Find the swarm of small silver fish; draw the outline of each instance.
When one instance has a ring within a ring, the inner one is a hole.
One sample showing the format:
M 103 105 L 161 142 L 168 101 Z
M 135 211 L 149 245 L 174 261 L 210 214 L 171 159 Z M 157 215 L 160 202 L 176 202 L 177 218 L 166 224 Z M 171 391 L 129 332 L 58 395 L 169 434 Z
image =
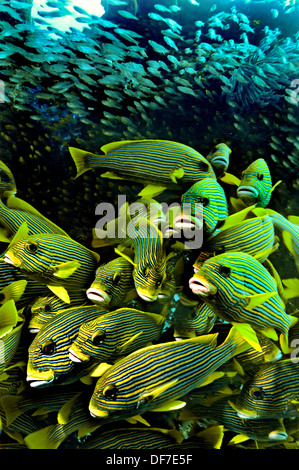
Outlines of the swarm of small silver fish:
M 4 85 L 3 104 L 7 106 L 1 126 L 4 151 L 0 161 L 0 241 L 3 247 L 0 262 L 0 447 L 40 449 L 75 448 L 118 449 L 220 449 L 232 446 L 243 448 L 299 448 L 299 378 L 297 369 L 299 338 L 299 219 L 292 201 L 282 212 L 276 203 L 287 181 L 298 187 L 296 168 L 298 156 L 298 103 L 294 94 L 298 69 L 298 33 L 284 39 L 279 28 L 259 27 L 260 20 L 249 17 L 234 6 L 220 12 L 216 3 L 207 7 L 193 0 L 160 3 L 110 0 L 103 2 L 106 13 L 102 18 L 73 5 L 72 15 L 85 32 L 72 28 L 64 34 L 47 21 L 70 14 L 63 1 L 46 1 L 48 10 L 39 10 L 36 18 L 30 18 L 31 1 L 3 2 L 0 12 L 0 56 L 3 61 L 1 75 Z M 296 2 L 282 2 L 279 9 L 270 9 L 273 20 L 299 11 Z M 26 145 L 15 161 L 13 156 L 20 146 L 11 137 L 19 130 Z M 25 187 L 19 173 L 32 166 L 32 187 Z M 47 173 L 48 155 L 54 155 L 52 170 L 57 178 L 58 189 Z M 274 109 L 283 116 L 284 124 L 278 128 L 270 117 Z M 30 143 L 26 134 L 37 126 L 43 132 Z M 28 116 L 24 123 L 13 120 L 14 111 Z M 226 107 L 228 120 L 216 110 L 220 103 Z M 289 175 L 276 170 L 281 157 Z M 258 130 L 261 125 L 268 134 L 266 146 Z M 230 38 L 230 28 L 239 30 L 240 40 Z M 103 214 L 100 204 L 108 202 L 111 213 Z M 216 113 L 205 121 L 205 105 Z M 249 41 L 258 27 L 260 42 Z M 18 54 L 22 56 L 22 65 L 15 69 Z M 288 271 L 279 261 L 286 256 Z M 120 194 L 129 200 L 120 205 Z M 192 115 L 190 123 L 179 121 Z

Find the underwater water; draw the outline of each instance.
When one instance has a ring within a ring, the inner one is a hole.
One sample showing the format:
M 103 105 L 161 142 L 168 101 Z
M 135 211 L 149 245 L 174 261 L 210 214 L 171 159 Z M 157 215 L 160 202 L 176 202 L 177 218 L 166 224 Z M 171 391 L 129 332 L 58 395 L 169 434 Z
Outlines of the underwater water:
M 299 448 L 298 408 L 299 378 L 295 359 L 299 336 L 297 317 L 299 306 L 299 176 L 299 1 L 201 0 L 102 0 L 104 14 L 87 12 L 79 2 L 49 1 L 32 10 L 33 0 L 2 0 L 0 7 L 0 164 L 1 220 L 0 395 L 0 448 L 61 449 L 101 448 L 116 449 L 173 449 L 179 452 L 217 448 Z M 201 205 L 203 225 L 192 212 L 186 220 L 202 234 L 202 245 L 189 247 L 175 237 L 175 227 L 170 223 L 167 237 L 160 220 L 149 219 L 146 240 L 133 237 L 98 239 L 94 230 L 104 213 L 96 209 L 100 203 L 119 211 L 119 201 L 136 202 L 144 188 L 145 204 L 152 200 L 155 205 L 187 202 Z M 216 256 L 234 252 L 224 266 L 231 271 L 220 278 Z M 152 344 L 154 354 L 145 358 L 138 352 Z M 104 356 L 94 356 L 101 344 L 108 348 Z M 96 415 L 98 410 L 109 410 L 108 420 Z M 191 352 L 178 352 L 185 340 Z M 116 320 L 106 315 L 122 308 Z M 267 374 L 259 376 L 268 365 L 275 367 Z M 247 253 L 254 259 L 244 260 L 240 254 Z M 222 343 L 226 354 L 217 357 Z M 154 378 L 156 368 L 162 376 Z M 189 190 L 200 181 L 202 186 Z

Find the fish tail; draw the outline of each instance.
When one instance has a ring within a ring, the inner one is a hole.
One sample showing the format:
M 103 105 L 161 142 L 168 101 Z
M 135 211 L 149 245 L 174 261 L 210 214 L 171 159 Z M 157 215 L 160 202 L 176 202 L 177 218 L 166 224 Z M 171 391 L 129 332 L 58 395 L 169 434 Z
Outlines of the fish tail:
M 35 431 L 27 435 L 24 439 L 25 443 L 29 449 L 57 449 L 62 441 L 61 440 L 53 441 L 55 440 L 50 440 L 49 436 L 51 431 L 56 427 L 55 425 L 51 425 L 37 431 Z
M 73 147 L 69 147 L 69 150 L 72 157 L 76 166 L 77 172 L 76 178 L 77 178 L 84 173 L 90 169 L 86 164 L 86 157 L 91 154 L 90 153 L 90 152 L 85 151 Z

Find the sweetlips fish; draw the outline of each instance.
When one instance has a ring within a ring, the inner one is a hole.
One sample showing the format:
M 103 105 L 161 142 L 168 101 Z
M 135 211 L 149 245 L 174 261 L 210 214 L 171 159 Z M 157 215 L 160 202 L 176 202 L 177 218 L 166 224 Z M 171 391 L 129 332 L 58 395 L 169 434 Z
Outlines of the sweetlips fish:
M 125 303 L 137 296 L 133 278 L 133 267 L 132 263 L 120 256 L 113 260 L 99 266 L 95 273 L 95 278 L 86 292 L 87 298 L 95 304 L 109 306 L 109 309 L 114 308 L 120 308 Z
M 75 381 L 82 376 L 87 375 L 87 372 L 81 368 L 76 366 L 74 362 L 70 360 L 68 351 L 72 343 L 75 339 L 82 323 L 94 320 L 100 315 L 108 311 L 94 305 L 91 306 L 87 305 L 80 307 L 73 307 L 63 310 L 59 313 L 51 320 L 37 333 L 28 350 L 27 379 L 31 387 L 36 387 L 47 386 L 57 383 L 70 383 Z
M 219 143 L 214 147 L 206 157 L 206 158 L 211 164 L 217 177 L 221 177 L 228 168 L 229 164 L 229 158 L 231 153 L 231 149 L 224 143 Z
M 206 240 L 205 246 L 208 251 L 217 254 L 230 251 L 240 251 L 245 252 L 253 256 L 261 262 L 265 261 L 271 253 L 277 249 L 277 238 L 275 235 L 273 223 L 271 218 L 264 209 L 260 209 L 257 215 L 254 208 L 246 208 L 241 211 L 227 217 L 222 226 Z
M 209 423 L 214 422 L 221 422 L 226 429 L 237 434 L 229 441 L 229 445 L 234 445 L 252 439 L 259 442 L 277 442 L 286 440 L 288 436 L 295 432 L 298 428 L 298 418 L 293 419 L 289 418 L 282 419 L 280 418 L 263 418 L 256 420 L 243 419 L 239 416 L 234 408 L 237 399 L 235 397 L 228 400 L 226 397 L 219 400 L 211 406 L 205 406 L 187 397 L 188 405 L 181 412 L 178 420 L 195 419 L 208 419 Z
M 239 417 L 247 419 L 261 419 L 278 418 L 295 417 L 299 416 L 298 406 L 299 390 L 299 378 L 297 362 L 289 358 L 261 366 L 254 376 L 245 383 L 238 397 L 233 406 Z
M 148 313 L 134 309 L 125 308 L 121 308 L 111 312 L 100 315 L 97 319 L 87 322 L 81 325 L 78 335 L 69 350 L 70 359 L 76 362 L 86 362 L 92 359 L 97 362 L 113 362 L 117 359 L 149 344 L 159 339 L 164 323 L 164 317 L 158 314 Z
M 5 203 L 0 199 L 0 226 L 2 227 L 0 230 L 0 241 L 3 242 L 9 243 L 17 232 L 23 222 L 27 222 L 28 231 L 28 235 L 44 233 L 54 233 L 68 236 L 68 234 L 62 229 L 45 217 L 29 204 L 22 200 L 13 196 L 11 196 L 6 199 Z
M 11 171 L 7 166 L 1 159 L 0 161 L 0 198 L 6 198 L 10 196 L 14 196 L 16 194 L 17 190 L 16 183 L 13 175 Z
M 22 224 L 4 255 L 4 261 L 9 264 L 15 267 L 27 277 L 47 286 L 52 292 L 66 302 L 70 302 L 69 296 L 66 289 L 85 288 L 89 285 L 93 276 L 100 258 L 98 254 L 86 248 L 78 242 L 74 241 L 69 237 L 57 234 L 41 234 L 30 236 L 26 235 L 28 231 L 26 224 Z
M 260 348 L 254 329 L 263 333 L 274 340 L 279 340 L 275 328 L 280 332 L 280 343 L 283 352 L 288 352 L 288 336 L 289 328 L 296 323 L 298 319 L 286 313 L 284 303 L 278 293 L 276 281 L 262 264 L 249 254 L 241 252 L 228 252 L 207 259 L 189 281 L 189 286 L 195 295 L 199 295 L 204 302 L 223 320 L 235 325 L 254 348 Z
M 89 169 L 100 168 L 109 170 L 100 176 L 103 176 L 121 179 L 131 179 L 145 183 L 165 184 L 167 188 L 170 184 L 175 187 L 179 184 L 186 184 L 195 182 L 202 178 L 216 178 L 215 174 L 211 165 L 199 152 L 188 146 L 177 142 L 164 140 L 145 139 L 143 140 L 127 140 L 110 143 L 101 147 L 103 154 L 97 154 L 72 147 L 69 150 L 77 168 L 77 177 L 81 175 Z
M 213 327 L 217 317 L 207 304 L 203 302 L 197 302 L 193 305 L 185 302 L 183 297 L 180 293 L 180 299 L 175 308 L 172 314 L 172 322 L 174 329 L 173 337 L 177 339 L 184 339 L 209 333 Z
M 2 254 L 0 258 L 0 305 L 4 304 L 6 301 L 11 299 L 15 301 L 17 309 L 21 309 L 34 301 L 39 296 L 44 295 L 48 290 L 46 286 L 39 284 L 35 280 L 30 280 L 16 268 L 6 263 Z
M 93 433 L 80 448 L 85 449 L 175 449 L 179 450 L 186 449 L 202 448 L 207 449 L 220 449 L 224 435 L 223 426 L 212 426 L 196 433 L 184 440 L 182 433 L 175 429 L 167 429 L 150 427 L 150 428 L 135 427 L 131 427 L 112 429 L 104 431 L 100 429 Z
M 181 213 L 176 216 L 174 220 L 174 227 L 180 228 L 196 229 L 203 229 L 205 234 L 209 234 L 214 231 L 219 221 L 224 221 L 228 215 L 228 206 L 224 190 L 216 180 L 212 178 L 205 178 L 192 185 L 181 197 Z
M 231 358 L 250 347 L 249 345 L 233 327 L 225 341 L 218 347 L 216 343 L 217 335 L 200 336 L 180 341 L 174 341 L 154 345 L 143 348 L 130 354 L 109 368 L 97 381 L 89 406 L 91 415 L 100 419 L 119 420 L 152 410 L 163 411 L 180 408 L 186 403 L 176 400 L 195 388 L 218 378 L 217 369 Z
M 121 251 L 117 251 L 119 255 L 123 256 L 132 263 L 134 267 L 133 272 L 133 277 L 136 290 L 138 295 L 144 300 L 148 302 L 152 302 L 157 299 L 162 289 L 162 285 L 166 278 L 166 268 L 167 258 L 162 234 L 155 224 L 145 218 L 140 218 L 137 224 L 129 223 L 127 227 L 128 236 L 131 238 L 134 249 L 134 260 L 127 256 Z
M 85 290 L 81 289 L 76 290 L 69 290 L 68 292 L 70 300 L 70 303 L 68 304 L 55 295 L 50 294 L 40 297 L 38 297 L 31 307 L 31 316 L 28 327 L 31 333 L 37 333 L 45 324 L 51 320 L 62 310 L 71 307 L 79 306 L 89 304 L 91 304 L 86 296 Z
M 286 217 L 275 211 L 267 208 L 267 212 L 270 217 L 275 228 L 278 228 L 282 233 L 282 237 L 285 244 L 287 248 L 293 256 L 298 271 L 299 273 L 299 217 L 291 215 L 286 218 Z
M 239 210 L 245 206 L 256 204 L 257 207 L 266 207 L 271 199 L 271 195 L 276 186 L 282 182 L 279 181 L 273 186 L 270 172 L 267 164 L 264 159 L 258 159 L 253 162 L 242 172 L 241 179 L 239 182 L 237 190 L 237 197 L 241 200 L 241 204 L 232 197 L 231 202 L 235 209 Z
M 1 374 L 10 363 L 14 356 L 17 350 L 20 340 L 21 336 L 21 332 L 25 319 L 22 314 L 23 313 L 17 311 L 14 300 L 10 299 L 6 303 L 0 307 L 0 371 Z

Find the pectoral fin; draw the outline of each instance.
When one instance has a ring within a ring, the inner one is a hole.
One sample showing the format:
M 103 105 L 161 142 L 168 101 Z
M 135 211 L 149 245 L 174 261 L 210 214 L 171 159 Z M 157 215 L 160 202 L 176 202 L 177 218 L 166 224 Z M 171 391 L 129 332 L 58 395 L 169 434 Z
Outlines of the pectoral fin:
M 150 411 L 157 412 L 164 412 L 168 411 L 177 410 L 182 408 L 187 404 L 183 401 L 177 400 L 175 400 L 166 403 Z
M 265 293 L 257 294 L 250 296 L 244 296 L 243 298 L 247 300 L 247 305 L 245 309 L 252 312 L 254 308 L 255 308 L 261 305 L 272 297 L 278 294 L 276 293 L 278 292 L 267 292 Z
M 16 326 L 18 319 L 18 315 L 14 300 L 9 300 L 6 302 L 0 308 L 0 338 L 2 337 L 10 331 Z
M 224 376 L 226 374 L 223 372 L 217 371 L 212 373 L 196 388 L 199 388 L 203 387 L 207 385 Z
M 219 178 L 220 180 L 221 181 L 228 184 L 233 185 L 239 186 L 241 180 L 235 176 L 229 173 L 225 172 L 223 176 Z
M 178 184 L 177 179 L 179 179 L 183 178 L 184 174 L 184 169 L 182 168 L 178 168 L 180 169 L 173 169 L 170 173 L 169 175 L 173 183 Z
M 67 291 L 64 287 L 60 286 L 47 285 L 47 286 L 51 292 L 52 292 L 58 297 L 62 300 L 67 303 L 70 303 L 70 300 L 69 295 Z
M 63 263 L 62 263 L 58 265 L 52 266 L 53 270 L 53 275 L 59 278 L 64 279 L 65 279 L 71 276 L 80 266 L 80 265 L 79 261 L 75 260 L 67 262 Z
M 171 387 L 176 383 L 178 379 L 172 381 L 153 390 L 149 392 L 144 392 L 140 397 L 140 401 L 146 401 L 147 403 L 151 402 L 155 399 L 165 391 L 169 389 Z
M 149 184 L 143 188 L 138 194 L 138 196 L 142 197 L 146 197 L 153 198 L 165 191 L 168 188 L 164 186 L 152 185 L 154 184 Z
M 250 325 L 246 323 L 240 323 L 232 322 L 232 324 L 235 328 L 251 346 L 258 351 L 262 352 L 262 348 L 261 347 L 258 339 L 256 333 Z
M 111 171 L 108 171 L 102 174 L 101 175 L 102 178 L 114 179 L 115 180 L 124 180 L 125 178 L 118 175 Z

